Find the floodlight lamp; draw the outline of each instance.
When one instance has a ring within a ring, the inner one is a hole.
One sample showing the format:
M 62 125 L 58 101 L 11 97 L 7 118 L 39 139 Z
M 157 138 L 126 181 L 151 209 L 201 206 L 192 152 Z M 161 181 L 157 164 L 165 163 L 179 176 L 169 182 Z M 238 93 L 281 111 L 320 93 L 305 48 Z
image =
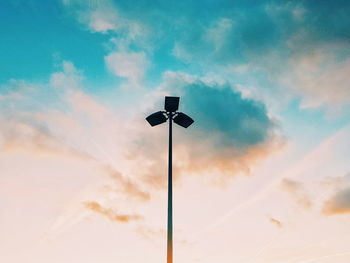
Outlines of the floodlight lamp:
M 166 117 L 162 111 L 157 111 L 159 112 L 156 112 L 148 116 L 146 119 L 151 126 L 155 126 L 160 124 L 166 122 L 167 118 Z
M 180 112 L 181 113 L 179 113 L 175 116 L 173 120 L 174 120 L 175 123 L 185 128 L 189 127 L 194 121 L 192 118 L 185 114 Z
M 176 112 L 178 110 L 179 102 L 179 97 L 174 97 L 166 96 L 165 99 L 165 110 L 168 112 Z

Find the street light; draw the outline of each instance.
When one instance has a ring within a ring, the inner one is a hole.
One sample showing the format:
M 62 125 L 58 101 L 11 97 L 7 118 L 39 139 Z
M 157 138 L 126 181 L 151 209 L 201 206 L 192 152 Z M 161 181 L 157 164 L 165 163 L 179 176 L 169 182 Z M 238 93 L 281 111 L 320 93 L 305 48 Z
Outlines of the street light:
M 173 263 L 173 236 L 172 207 L 172 123 L 173 121 L 177 124 L 185 128 L 189 127 L 194 121 L 194 120 L 187 115 L 181 112 L 177 112 L 179 104 L 179 97 L 165 96 L 165 111 L 159 111 L 149 115 L 146 119 L 152 127 L 163 123 L 169 120 L 169 143 L 168 166 L 168 218 L 167 241 L 167 263 Z

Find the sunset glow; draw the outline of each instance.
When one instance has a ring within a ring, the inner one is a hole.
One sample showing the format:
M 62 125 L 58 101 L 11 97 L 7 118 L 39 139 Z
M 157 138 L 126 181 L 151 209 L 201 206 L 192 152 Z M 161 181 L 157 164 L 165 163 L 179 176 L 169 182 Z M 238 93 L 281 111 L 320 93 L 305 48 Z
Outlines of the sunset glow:
M 0 3 L 0 204 L 0 263 L 162 263 L 166 261 L 167 157 L 167 124 L 152 127 L 144 120 L 148 115 L 164 108 L 164 96 L 180 96 L 180 109 L 194 119 L 195 123 L 187 129 L 174 125 L 173 137 L 174 201 L 173 206 L 174 263 L 350 263 L 350 2 L 345 1 L 217 0 L 196 1 L 96 0 L 5 0 Z

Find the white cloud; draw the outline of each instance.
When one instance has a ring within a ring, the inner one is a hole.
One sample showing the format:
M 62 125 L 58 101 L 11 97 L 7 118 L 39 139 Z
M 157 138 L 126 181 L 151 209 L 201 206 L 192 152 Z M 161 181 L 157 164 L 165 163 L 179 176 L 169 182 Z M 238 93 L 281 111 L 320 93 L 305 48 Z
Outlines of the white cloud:
M 188 63 L 193 59 L 193 56 L 188 52 L 187 51 L 180 43 L 176 43 L 175 42 L 174 47 L 172 51 L 172 54 L 176 57 Z
M 212 27 L 208 28 L 204 34 L 204 39 L 209 42 L 213 42 L 215 49 L 214 51 L 219 51 L 222 47 L 225 41 L 226 41 L 227 35 L 230 30 L 232 30 L 233 25 L 233 21 L 231 19 L 227 18 L 219 18 Z
M 89 28 L 96 32 L 105 32 L 109 30 L 116 30 L 117 28 L 117 24 L 118 18 L 116 12 L 110 11 L 103 11 L 97 10 L 99 11 L 92 11 L 89 15 L 88 20 Z
M 81 84 L 83 77 L 80 71 L 76 69 L 76 68 L 73 63 L 72 63 L 68 61 L 64 61 L 62 64 L 62 71 L 53 73 L 50 78 L 50 85 L 56 89 L 74 89 L 78 88 Z
M 120 16 L 117 9 L 113 3 L 113 2 L 108 0 L 96 1 L 93 4 L 88 1 L 82 1 L 77 0 L 73 1 L 70 1 L 70 4 L 66 4 L 67 7 L 72 8 L 77 10 L 76 14 L 79 22 L 87 25 L 92 32 L 99 32 L 104 33 L 110 30 L 119 30 L 123 25 L 123 20 Z
M 148 66 L 148 61 L 147 61 L 145 53 L 141 52 L 115 52 L 110 54 L 105 57 L 105 62 L 110 72 L 117 76 L 126 78 L 134 84 L 139 85 L 142 80 L 144 76 L 146 70 Z
M 107 33 L 111 31 L 127 33 L 125 37 L 130 41 L 140 36 L 143 36 L 146 30 L 144 25 L 142 25 L 136 21 L 129 19 L 123 14 L 120 12 L 114 2 L 110 0 L 87 1 L 79 0 L 62 0 L 63 5 L 67 8 L 68 11 L 72 11 L 76 17 L 79 22 L 86 25 L 92 32 Z
M 326 106 L 339 108 L 350 103 L 350 58 L 344 58 L 334 52 L 330 52 L 325 49 L 320 48 L 306 54 L 292 58 L 290 64 L 290 70 L 285 72 L 285 76 L 282 81 L 293 90 L 302 95 L 302 106 L 312 108 L 322 106 Z
M 24 163 L 33 168 L 29 172 L 41 178 L 51 178 L 57 174 L 71 175 L 75 180 L 85 178 L 87 167 L 95 167 L 89 173 L 95 180 L 100 182 L 108 178 L 110 182 L 95 184 L 84 191 L 91 193 L 83 196 L 89 196 L 89 200 L 100 201 L 113 199 L 113 205 L 118 205 L 118 211 L 123 212 L 122 202 L 118 203 L 116 200 L 132 198 L 128 204 L 133 200 L 148 200 L 149 196 L 147 191 L 139 188 L 141 182 L 138 180 L 134 161 L 128 161 L 127 152 L 136 136 L 134 129 L 141 130 L 126 119 L 122 120 L 123 116 L 114 112 L 99 102 L 92 96 L 83 92 L 81 80 L 83 76 L 79 70 L 70 62 L 63 62 L 61 71 L 52 74 L 48 83 L 43 84 L 39 90 L 36 85 L 13 81 L 12 86 L 17 84 L 16 93 L 21 94 L 20 103 L 14 103 L 11 108 L 0 111 L 0 119 L 2 124 L 0 128 L 0 151 L 2 160 L 17 158 L 16 163 L 22 164 L 16 168 L 19 178 L 26 173 L 21 167 Z M 52 104 L 42 101 L 46 108 L 37 108 L 33 98 L 41 97 L 43 92 L 49 94 L 57 92 L 58 96 L 54 96 L 56 101 Z M 0 163 L 4 172 L 3 178 L 10 177 L 13 164 L 5 161 Z M 11 96 L 2 96 L 3 106 L 18 99 Z M 45 164 L 46 159 L 52 160 L 55 171 L 48 172 L 50 164 Z M 87 200 L 80 198 L 73 203 L 80 203 Z M 75 205 L 77 212 L 81 213 L 81 206 Z M 38 160 L 44 160 L 42 165 L 37 166 Z M 60 228 L 62 223 L 58 223 L 53 229 Z M 27 112 L 22 107 L 30 109 Z M 69 164 L 63 167 L 62 163 Z M 84 219 L 78 215 L 79 220 Z M 58 222 L 62 221 L 59 217 Z

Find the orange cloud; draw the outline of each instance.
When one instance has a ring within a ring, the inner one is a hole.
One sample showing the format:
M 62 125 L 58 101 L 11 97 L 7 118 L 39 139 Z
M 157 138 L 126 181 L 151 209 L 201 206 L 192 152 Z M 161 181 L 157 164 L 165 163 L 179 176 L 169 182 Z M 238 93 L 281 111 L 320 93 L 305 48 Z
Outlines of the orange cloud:
M 350 213 L 350 188 L 346 188 L 337 192 L 328 200 L 324 203 L 323 207 L 322 212 L 327 215 L 332 215 Z
M 203 136 L 191 130 L 186 130 L 186 134 L 180 132 L 176 138 L 176 142 L 173 147 L 173 175 L 174 181 L 179 180 L 185 175 L 194 174 L 201 174 L 214 172 L 219 175 L 211 179 L 219 185 L 225 183 L 239 174 L 249 175 L 252 168 L 265 158 L 283 148 L 285 144 L 284 138 L 276 134 L 266 141 L 244 149 L 233 146 L 216 147 L 215 142 L 215 135 L 211 136 Z M 160 127 L 156 129 L 149 127 L 144 127 L 148 129 L 140 131 L 139 135 L 139 139 L 130 145 L 129 153 L 130 157 L 128 161 L 134 163 L 134 173 L 140 180 L 150 187 L 158 189 L 164 189 L 167 185 L 167 133 Z
M 85 207 L 89 209 L 90 210 L 105 216 L 110 220 L 114 222 L 118 222 L 127 223 L 131 221 L 135 221 L 143 219 L 142 218 L 142 216 L 134 214 L 120 214 L 109 208 L 105 208 L 100 204 L 98 202 L 90 201 L 84 203 Z
M 328 177 L 324 182 L 327 187 L 331 187 L 333 193 L 323 204 L 322 209 L 322 213 L 326 215 L 330 215 L 343 214 L 350 213 L 350 173 L 341 176 L 335 177 Z
M 56 137 L 47 130 L 36 126 L 35 124 L 25 123 L 14 120 L 7 120 L 2 122 L 2 126 L 0 130 L 0 148 L 3 153 L 18 151 L 27 152 L 37 155 L 54 155 L 72 159 L 87 160 L 92 160 L 92 157 L 67 145 L 63 141 Z
M 145 202 L 151 198 L 151 189 L 164 189 L 167 184 L 167 136 L 166 127 L 151 128 L 144 119 L 147 114 L 142 107 L 136 108 L 138 118 L 130 120 L 118 111 L 114 111 L 105 106 L 90 95 L 81 90 L 81 76 L 74 66 L 66 63 L 62 71 L 52 75 L 49 86 L 61 92 L 58 101 L 65 110 L 47 108 L 43 111 L 35 110 L 26 114 L 25 119 L 20 116 L 21 111 L 19 106 L 12 109 L 12 118 L 23 124 L 23 118 L 27 124 L 35 127 L 37 123 L 45 131 L 49 131 L 50 141 L 34 134 L 36 145 L 55 150 L 65 147 L 96 162 L 114 182 L 105 188 Z M 263 105 L 243 98 L 236 92 L 225 89 L 225 94 L 221 95 L 219 88 L 215 94 L 224 99 L 226 93 L 234 96 L 234 105 L 238 106 L 242 102 L 249 109 L 255 109 L 258 114 L 253 113 L 247 117 L 243 111 L 238 111 L 240 124 L 237 129 L 234 120 L 229 122 L 230 129 L 222 132 L 219 124 L 215 133 L 210 133 L 206 124 L 198 119 L 195 125 L 196 129 L 190 129 L 183 133 L 179 132 L 178 127 L 174 128 L 174 161 L 173 166 L 175 183 L 185 174 L 197 174 L 214 172 L 219 175 L 212 179 L 220 184 L 239 174 L 249 174 L 252 167 L 261 160 L 283 146 L 283 140 L 276 128 L 275 123 L 268 115 Z M 24 94 L 23 103 L 31 103 L 30 98 L 34 94 Z M 220 111 L 221 123 L 226 122 L 227 112 Z M 28 144 L 28 138 L 18 141 L 21 146 Z M 252 136 L 245 137 L 247 129 Z M 245 139 L 245 143 L 241 144 L 240 139 Z M 215 88 L 207 86 L 205 90 Z
M 280 221 L 274 218 L 270 217 L 269 220 L 270 222 L 280 228 L 284 227 L 283 226 L 283 223 Z
M 174 139 L 173 160 L 174 180 L 180 179 L 183 174 L 205 174 L 214 173 L 219 176 L 211 178 L 218 183 L 222 184 L 239 174 L 250 174 L 251 169 L 260 161 L 284 146 L 285 142 L 277 123 L 268 113 L 265 107 L 262 103 L 245 98 L 232 87 L 222 86 L 207 82 L 195 76 L 186 76 L 180 73 L 170 72 L 164 75 L 163 92 L 181 96 L 180 110 L 185 112 L 195 119 L 195 123 L 186 130 L 174 125 Z M 138 161 L 137 170 L 144 182 L 156 188 L 166 187 L 167 163 L 167 139 L 166 124 L 154 128 L 143 126 L 133 144 L 130 151 L 132 161 Z M 162 93 L 157 99 L 158 105 L 162 105 L 164 98 Z M 150 109 L 149 114 L 160 109 L 159 108 Z
M 282 140 L 278 140 L 274 141 L 270 141 L 264 142 L 243 150 L 234 147 L 225 149 L 204 147 L 199 141 L 196 146 L 190 145 L 188 148 L 188 160 L 182 162 L 185 169 L 191 171 L 201 171 L 209 169 L 216 169 L 231 176 L 241 172 L 249 175 L 251 167 L 255 165 L 262 159 L 272 153 L 281 149 L 284 144 Z

